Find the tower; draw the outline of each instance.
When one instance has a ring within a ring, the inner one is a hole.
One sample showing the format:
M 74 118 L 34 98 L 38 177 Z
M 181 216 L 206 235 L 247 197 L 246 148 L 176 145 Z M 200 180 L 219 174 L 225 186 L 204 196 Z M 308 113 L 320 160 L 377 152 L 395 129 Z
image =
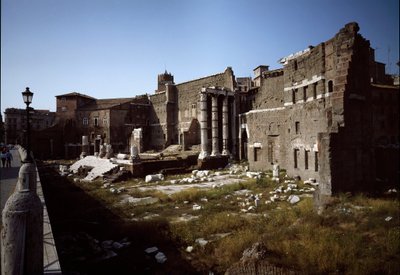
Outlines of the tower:
M 156 93 L 158 92 L 165 91 L 165 84 L 174 84 L 174 76 L 170 73 L 169 73 L 165 70 L 166 71 L 162 74 L 159 74 L 158 77 L 158 86 L 156 92 Z

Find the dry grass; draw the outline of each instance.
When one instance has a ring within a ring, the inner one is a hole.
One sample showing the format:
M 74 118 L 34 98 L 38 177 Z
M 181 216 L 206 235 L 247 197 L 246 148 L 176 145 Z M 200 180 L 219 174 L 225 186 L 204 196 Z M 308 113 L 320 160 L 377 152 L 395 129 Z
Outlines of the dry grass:
M 400 206 L 398 198 L 371 198 L 364 195 L 350 196 L 344 194 L 336 196 L 331 204 L 321 217 L 314 212 L 312 198 L 302 198 L 300 202 L 294 206 L 284 201 L 267 205 L 263 204 L 251 215 L 240 214 L 240 209 L 236 200 L 232 193 L 237 190 L 248 189 L 255 193 L 262 193 L 267 197 L 270 191 L 279 185 L 266 178 L 256 180 L 250 180 L 246 182 L 209 190 L 193 188 L 168 196 L 158 191 L 149 191 L 143 192 L 133 189 L 128 193 L 135 197 L 151 196 L 159 198 L 159 203 L 147 206 L 128 206 L 120 207 L 121 215 L 127 216 L 134 211 L 136 217 L 148 212 L 157 213 L 164 218 L 163 222 L 168 222 L 168 218 L 186 213 L 200 216 L 195 220 L 169 224 L 168 232 L 159 232 L 174 241 L 184 251 L 187 246 L 195 246 L 191 262 L 200 272 L 211 270 L 221 273 L 240 259 L 243 251 L 257 241 L 262 241 L 270 252 L 268 261 L 311 274 L 400 274 Z M 87 184 L 79 184 L 87 193 L 109 205 L 113 205 L 118 200 L 118 196 L 111 194 L 109 190 L 100 188 L 101 182 Z M 228 236 L 211 242 L 204 247 L 199 247 L 194 240 L 198 238 L 212 239 L 213 234 L 232 233 Z M 204 205 L 202 210 L 194 212 L 191 208 L 191 202 Z M 201 198 L 207 198 L 209 202 L 202 202 Z M 226 195 L 231 195 L 232 199 L 226 199 Z M 188 200 L 190 204 L 183 204 Z M 389 221 L 384 220 L 391 217 Z

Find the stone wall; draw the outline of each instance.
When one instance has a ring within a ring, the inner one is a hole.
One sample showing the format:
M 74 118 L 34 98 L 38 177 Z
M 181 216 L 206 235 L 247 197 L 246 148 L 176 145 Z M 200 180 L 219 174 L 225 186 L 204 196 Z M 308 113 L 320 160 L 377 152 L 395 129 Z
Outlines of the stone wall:
M 199 94 L 202 88 L 206 88 L 214 86 L 217 87 L 224 87 L 233 91 L 235 83 L 232 69 L 229 66 L 223 73 L 217 74 L 176 85 L 177 109 L 177 119 L 178 117 L 177 130 L 180 136 L 180 137 L 185 136 L 187 137 L 188 144 L 192 145 L 200 142 L 199 130 L 195 128 L 196 124 L 199 120 L 199 115 L 200 109 L 198 105 L 199 98 Z
M 166 94 L 164 90 L 164 92 L 160 92 L 149 96 L 149 99 L 151 103 L 151 107 L 149 111 L 149 132 L 150 136 L 149 137 L 151 141 L 150 148 L 161 149 L 165 148 L 166 145 L 167 119 Z
M 371 106 L 369 76 L 369 42 L 358 34 L 358 24 L 350 23 L 331 39 L 323 43 L 282 59 L 283 67 L 283 76 L 279 75 L 271 76 L 266 72 L 260 83 L 260 87 L 253 100 L 253 110 L 243 114 L 241 136 L 245 128 L 248 139 L 247 155 L 251 169 L 260 170 L 272 169 L 272 163 L 278 163 L 292 176 L 299 175 L 302 179 L 313 178 L 323 181 L 323 187 L 336 192 L 340 190 L 354 190 L 366 183 L 368 178 L 374 179 L 374 165 L 371 139 L 372 121 L 370 112 Z

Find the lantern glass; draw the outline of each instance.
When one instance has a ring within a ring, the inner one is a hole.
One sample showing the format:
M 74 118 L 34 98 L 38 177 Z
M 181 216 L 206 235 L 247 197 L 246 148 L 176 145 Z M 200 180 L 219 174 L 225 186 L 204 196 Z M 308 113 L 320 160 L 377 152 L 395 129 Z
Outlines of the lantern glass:
M 32 104 L 33 94 L 29 89 L 29 87 L 27 87 L 25 91 L 22 93 L 23 99 L 25 104 L 29 105 L 31 102 Z

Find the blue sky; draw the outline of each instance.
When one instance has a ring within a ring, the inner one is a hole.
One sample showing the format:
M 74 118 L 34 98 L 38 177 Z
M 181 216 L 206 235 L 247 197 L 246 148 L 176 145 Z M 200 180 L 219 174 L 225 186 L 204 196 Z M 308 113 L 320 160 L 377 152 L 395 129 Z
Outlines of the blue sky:
M 234 0 L 170 0 L 166 1 L 146 0 L 1 0 L 1 112 L 10 107 L 24 108 L 21 94 L 28 85 L 35 94 L 31 107 L 55 111 L 55 96 L 71 92 L 81 92 L 97 98 L 131 97 L 139 94 L 153 93 L 156 88 L 157 75 L 165 70 L 174 73 L 175 82 L 179 83 L 224 71 L 227 66 L 231 66 L 236 76 L 251 76 L 254 68 L 262 64 L 269 65 L 272 69 L 281 67 L 276 61 L 282 57 L 304 49 L 309 45 L 316 45 L 334 36 L 346 23 L 354 21 L 359 23 L 361 35 L 370 40 L 372 48 L 376 48 L 376 60 L 388 63 L 387 70 L 391 73 L 398 73 L 398 68 L 395 64 L 399 59 L 399 0 Z

